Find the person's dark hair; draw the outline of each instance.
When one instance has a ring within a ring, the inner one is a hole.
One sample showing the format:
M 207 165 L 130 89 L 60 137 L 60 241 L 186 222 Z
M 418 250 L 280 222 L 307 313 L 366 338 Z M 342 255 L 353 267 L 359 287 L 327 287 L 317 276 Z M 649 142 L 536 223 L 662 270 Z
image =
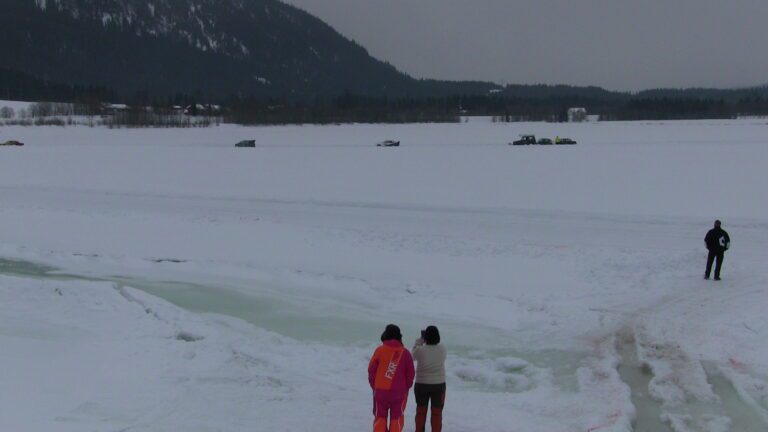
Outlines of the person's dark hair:
M 402 335 L 400 329 L 397 325 L 392 324 L 388 324 L 385 329 L 381 336 L 381 341 L 383 342 L 387 340 L 397 340 L 402 342 Z
M 721 222 L 720 220 L 716 220 L 714 224 L 716 226 L 714 227 L 719 227 L 721 226 Z
M 424 340 L 427 345 L 436 345 L 440 343 L 440 334 L 438 328 L 435 326 L 428 326 L 424 332 Z

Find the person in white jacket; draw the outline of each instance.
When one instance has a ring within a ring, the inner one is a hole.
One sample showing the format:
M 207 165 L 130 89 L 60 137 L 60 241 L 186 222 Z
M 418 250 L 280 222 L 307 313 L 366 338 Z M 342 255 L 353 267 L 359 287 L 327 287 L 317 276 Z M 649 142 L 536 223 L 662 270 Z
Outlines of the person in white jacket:
M 445 362 L 447 355 L 445 347 L 440 344 L 440 334 L 438 328 L 434 326 L 428 326 L 422 333 L 422 337 L 417 339 L 412 351 L 413 359 L 417 364 L 414 391 L 417 407 L 415 432 L 425 432 L 427 414 L 431 402 L 431 414 L 430 423 L 432 432 L 441 432 L 442 426 L 442 413 L 444 405 L 446 392 L 446 381 Z

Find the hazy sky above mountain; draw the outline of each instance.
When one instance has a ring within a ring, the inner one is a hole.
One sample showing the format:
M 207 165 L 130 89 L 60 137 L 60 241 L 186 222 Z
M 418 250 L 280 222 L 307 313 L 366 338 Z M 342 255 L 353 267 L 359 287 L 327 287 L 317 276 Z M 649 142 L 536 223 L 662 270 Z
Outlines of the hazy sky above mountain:
M 321 18 L 346 36 L 366 47 L 371 54 L 416 77 L 451 79 L 478 79 L 506 83 L 561 83 L 631 90 L 659 87 L 730 87 L 768 83 L 768 0 L 374 0 L 286 0 Z

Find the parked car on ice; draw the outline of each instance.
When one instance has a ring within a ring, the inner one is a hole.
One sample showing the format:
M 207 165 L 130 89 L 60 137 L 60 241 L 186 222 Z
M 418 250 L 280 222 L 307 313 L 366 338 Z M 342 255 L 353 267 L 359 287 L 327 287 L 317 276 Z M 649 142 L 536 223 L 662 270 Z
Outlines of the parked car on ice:
M 510 145 L 541 145 L 564 144 L 576 144 L 576 141 L 569 138 L 563 138 L 557 137 L 554 142 L 548 138 L 544 138 L 536 139 L 535 135 L 521 135 L 520 139 L 512 142 Z
M 24 144 L 18 141 L 14 140 L 9 140 L 0 144 L 0 146 L 23 146 Z
M 537 144 L 536 138 L 535 135 L 521 135 L 521 139 L 513 141 L 510 145 L 530 145 Z
M 235 147 L 240 147 L 253 148 L 257 145 L 255 145 L 255 140 L 243 140 L 235 144 Z
M 376 144 L 377 147 L 399 147 L 400 145 L 400 141 L 388 140 L 384 141 Z

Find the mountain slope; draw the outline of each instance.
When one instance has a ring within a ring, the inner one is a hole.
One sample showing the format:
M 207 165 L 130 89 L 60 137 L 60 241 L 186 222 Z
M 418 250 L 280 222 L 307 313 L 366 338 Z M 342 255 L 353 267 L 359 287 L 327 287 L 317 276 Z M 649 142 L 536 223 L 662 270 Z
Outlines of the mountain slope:
M 0 4 L 0 26 L 4 34 L 0 41 L 0 66 L 61 82 L 108 86 L 126 94 L 145 92 L 151 95 L 167 95 L 179 92 L 221 97 L 232 94 L 260 96 L 308 97 L 338 95 L 346 91 L 375 96 L 426 95 L 485 91 L 494 86 L 484 83 L 420 82 L 371 57 L 364 48 L 345 38 L 325 23 L 303 11 L 275 0 L 66 0 L 3 0 Z

